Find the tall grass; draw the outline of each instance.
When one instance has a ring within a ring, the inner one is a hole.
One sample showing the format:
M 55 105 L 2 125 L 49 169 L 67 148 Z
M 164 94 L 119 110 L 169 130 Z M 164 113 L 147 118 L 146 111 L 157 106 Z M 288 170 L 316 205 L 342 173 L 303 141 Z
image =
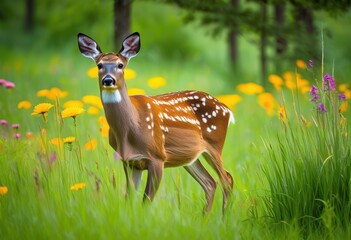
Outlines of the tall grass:
M 268 153 L 267 164 L 263 166 L 263 172 L 269 184 L 269 194 L 265 199 L 266 213 L 274 222 L 292 225 L 296 224 L 304 233 L 318 229 L 330 234 L 338 227 L 347 227 L 351 219 L 351 184 L 351 156 L 350 133 L 346 119 L 340 111 L 340 105 L 345 103 L 342 95 L 338 95 L 333 77 L 326 73 L 321 80 L 317 80 L 311 91 L 311 102 L 307 103 L 295 96 L 292 110 L 287 112 L 287 117 L 281 116 L 282 127 L 280 133 L 264 141 Z M 299 107 L 304 104 L 311 106 L 310 116 L 303 115 Z

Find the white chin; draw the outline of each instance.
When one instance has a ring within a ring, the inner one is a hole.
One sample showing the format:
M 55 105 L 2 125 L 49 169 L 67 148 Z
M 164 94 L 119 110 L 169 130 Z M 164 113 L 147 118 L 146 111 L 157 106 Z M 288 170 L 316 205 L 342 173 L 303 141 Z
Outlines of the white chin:
M 101 94 L 102 102 L 105 103 L 118 103 L 122 101 L 122 97 L 119 91 L 119 90 L 110 91 L 102 90 L 102 96 Z

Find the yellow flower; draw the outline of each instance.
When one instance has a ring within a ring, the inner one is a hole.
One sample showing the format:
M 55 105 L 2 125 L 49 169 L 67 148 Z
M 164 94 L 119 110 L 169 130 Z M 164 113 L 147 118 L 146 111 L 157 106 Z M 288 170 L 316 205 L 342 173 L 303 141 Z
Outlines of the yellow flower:
M 215 97 L 219 100 L 219 101 L 223 103 L 228 107 L 231 109 L 234 109 L 237 104 L 241 101 L 241 99 L 240 95 L 235 94 L 232 94 L 228 95 L 223 95 Z
M 346 97 L 346 99 L 351 99 L 351 90 L 346 90 L 344 93 Z
M 124 69 L 124 74 L 125 80 L 130 80 L 136 77 L 136 72 L 133 70 L 129 68 L 125 68 L 127 69 Z
M 0 186 L 0 195 L 4 195 L 7 194 L 8 190 L 9 189 L 5 186 Z
M 261 93 L 264 91 L 264 88 L 261 86 L 255 83 L 242 83 L 244 84 L 240 84 L 237 86 L 237 90 L 245 94 L 252 95 L 256 94 Z
M 103 107 L 100 97 L 93 95 L 87 95 L 82 98 L 82 99 L 84 103 L 93 105 L 94 106 L 100 109 L 104 108 Z
M 339 112 L 343 113 L 347 111 L 348 107 L 348 102 L 346 101 L 342 101 L 339 108 Z
M 71 190 L 76 190 L 77 191 L 85 187 L 86 187 L 86 183 L 82 182 L 83 183 L 77 183 L 71 186 L 70 189 Z
M 54 145 L 58 147 L 62 147 L 63 143 L 61 138 L 54 138 L 50 140 L 50 142 L 53 146 Z
M 32 114 L 30 115 L 35 115 L 42 114 L 44 118 L 44 120 L 46 120 L 47 112 L 55 105 L 48 103 L 41 103 L 35 106 Z
M 71 143 L 75 142 L 76 138 L 74 137 L 67 137 L 63 139 L 63 143 L 71 144 Z
M 280 105 L 279 108 L 278 113 L 278 117 L 281 122 L 286 122 L 287 120 L 286 110 L 284 106 L 282 105 Z
M 274 87 L 277 91 L 281 91 L 282 89 L 283 81 L 281 77 L 277 75 L 273 74 L 271 74 L 268 79 L 270 83 L 272 83 Z
M 88 114 L 94 115 L 98 115 L 99 113 L 99 109 L 97 107 L 93 106 L 91 106 L 90 108 L 89 106 L 88 112 L 87 110 Z
M 109 131 L 109 126 L 108 124 L 105 116 L 100 116 L 98 120 L 100 124 L 100 132 L 103 137 L 108 137 Z
M 91 78 L 97 78 L 98 76 L 98 70 L 97 66 L 95 66 L 90 68 L 89 68 L 87 72 L 87 75 Z
M 49 91 L 48 89 L 41 89 L 43 90 L 39 90 L 37 93 L 37 96 L 40 97 L 46 97 L 48 95 Z
M 63 91 L 58 88 L 54 87 L 49 90 L 47 89 L 40 90 L 37 92 L 37 96 L 40 97 L 46 97 L 51 100 L 56 100 L 58 98 L 63 98 L 67 96 L 69 94 L 65 91 Z
M 29 109 L 31 107 L 31 103 L 29 101 L 25 100 L 23 101 L 22 101 L 18 103 L 18 109 L 20 109 L 24 108 L 25 109 Z
M 348 90 L 349 86 L 349 84 L 341 84 L 338 86 L 338 90 L 341 92 L 344 92 Z
M 270 116 L 274 115 L 274 109 L 276 106 L 276 102 L 273 95 L 270 93 L 263 93 L 258 96 L 258 101 L 261 106 L 265 109 L 267 114 Z
M 71 107 L 64 109 L 61 114 L 63 118 L 71 117 L 75 118 L 76 117 L 85 111 L 83 108 L 77 107 Z
M 145 90 L 138 88 L 130 88 L 132 89 L 128 89 L 128 95 L 132 96 L 133 95 L 144 95 L 146 94 Z
M 92 139 L 85 144 L 84 146 L 86 150 L 94 150 L 96 148 L 97 144 L 97 140 L 94 138 Z
M 83 103 L 81 101 L 77 100 L 72 100 L 65 102 L 63 105 L 64 108 L 74 107 L 78 107 L 83 108 Z
M 301 60 L 302 59 L 298 59 L 297 61 L 296 59 L 296 65 L 297 67 L 302 69 L 306 69 L 306 65 L 305 61 Z
M 151 88 L 155 88 L 153 89 L 159 88 L 166 85 L 166 79 L 162 77 L 153 77 L 148 80 L 148 86 Z

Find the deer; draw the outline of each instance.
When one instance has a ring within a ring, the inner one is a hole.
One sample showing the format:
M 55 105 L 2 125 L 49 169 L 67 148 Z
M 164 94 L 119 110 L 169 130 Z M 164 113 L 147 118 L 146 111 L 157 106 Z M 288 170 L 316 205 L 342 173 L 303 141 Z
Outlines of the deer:
M 227 132 L 228 125 L 235 122 L 233 114 L 229 108 L 214 97 L 202 91 L 188 90 L 163 94 L 154 96 L 138 95 L 128 96 L 127 88 L 124 76 L 124 71 L 130 59 L 136 56 L 140 49 L 140 34 L 136 32 L 126 37 L 119 52 L 115 53 L 103 53 L 97 42 L 90 37 L 82 33 L 78 33 L 78 47 L 83 56 L 93 59 L 98 69 L 100 95 L 105 115 L 109 126 L 109 144 L 121 157 L 125 174 L 127 195 L 132 187 L 137 191 L 140 184 L 143 169 L 148 171 L 146 186 L 143 197 L 143 201 L 153 201 L 163 176 L 164 168 L 183 167 L 201 186 L 205 193 L 205 204 L 203 212 L 208 213 L 212 207 L 217 183 L 200 161 L 199 156 L 203 157 L 218 176 L 221 184 L 223 197 L 222 209 L 224 213 L 230 195 L 233 189 L 233 179 L 230 173 L 225 170 L 222 163 L 222 152 Z

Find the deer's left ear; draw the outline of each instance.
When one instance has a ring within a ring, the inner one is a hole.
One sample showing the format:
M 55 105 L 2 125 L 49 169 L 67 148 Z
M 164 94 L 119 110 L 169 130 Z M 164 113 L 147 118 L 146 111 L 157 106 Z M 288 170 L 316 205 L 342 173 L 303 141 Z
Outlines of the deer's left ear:
M 84 34 L 80 33 L 78 35 L 78 44 L 80 52 L 86 57 L 92 58 L 94 61 L 98 55 L 102 53 L 101 52 L 100 48 L 95 40 Z
M 132 57 L 136 56 L 140 49 L 140 36 L 138 32 L 135 32 L 126 38 L 123 42 L 121 50 L 119 52 L 120 54 L 128 59 L 132 58 Z

